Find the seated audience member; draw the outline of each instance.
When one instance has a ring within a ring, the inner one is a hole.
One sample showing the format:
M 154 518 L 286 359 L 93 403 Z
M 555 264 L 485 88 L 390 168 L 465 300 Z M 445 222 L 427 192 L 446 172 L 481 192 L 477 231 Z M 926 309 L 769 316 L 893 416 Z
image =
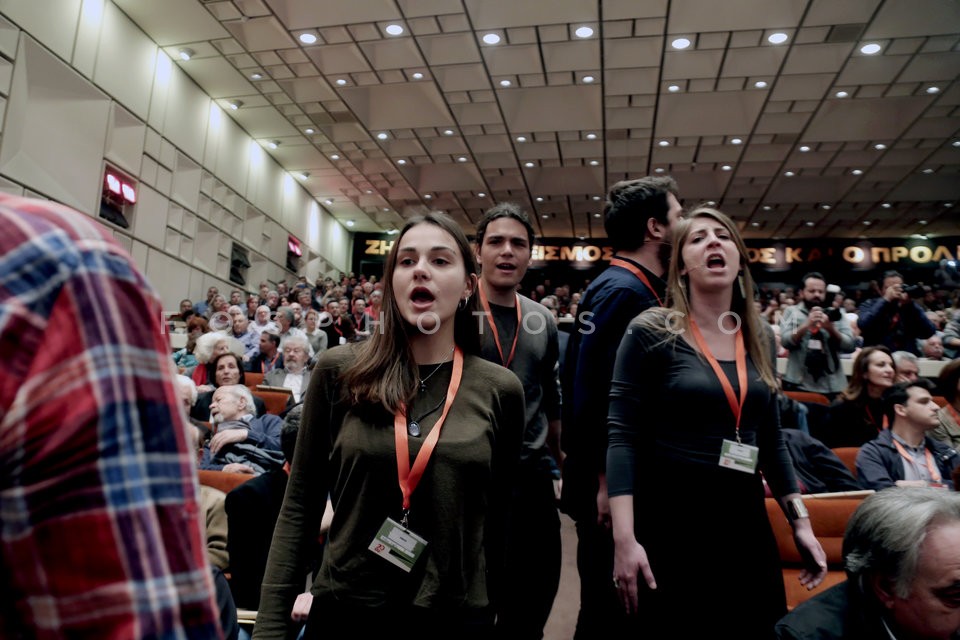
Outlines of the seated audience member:
M 236 354 L 228 353 L 216 357 L 208 366 L 213 370 L 212 379 L 214 389 L 198 394 L 189 413 L 192 419 L 204 422 L 211 422 L 210 410 L 214 391 L 218 387 L 238 384 L 247 385 L 242 361 Z M 266 406 L 261 398 L 254 396 L 253 400 L 256 408 L 256 415 L 261 416 L 266 413 Z
M 280 306 L 280 296 L 277 291 L 273 290 L 269 290 L 266 295 L 266 304 L 272 313 Z
M 213 286 L 208 288 L 206 298 L 205 300 L 193 303 L 193 309 L 195 313 L 204 316 L 208 315 L 208 311 L 212 302 L 219 292 L 217 287 Z
M 259 347 L 259 353 L 248 362 L 246 366 L 247 371 L 266 374 L 275 368 L 283 369 L 283 362 L 282 355 L 279 348 L 281 341 L 279 335 L 271 331 L 265 331 L 260 334 Z
M 265 375 L 264 383 L 271 386 L 289 388 L 292 392 L 290 406 L 299 403 L 302 395 L 306 391 L 310 378 L 310 370 L 306 368 L 307 363 L 310 358 L 310 344 L 305 336 L 293 335 L 284 342 L 282 347 L 283 361 L 283 369 L 275 368 Z
M 213 389 L 210 379 L 211 370 L 208 366 L 214 359 L 225 353 L 233 353 L 242 359 L 245 350 L 243 344 L 237 339 L 218 332 L 212 332 L 199 337 L 195 351 L 198 362 L 191 377 L 198 386 L 198 391 L 202 393 Z
M 249 362 L 259 351 L 259 334 L 251 327 L 245 314 L 241 313 L 233 316 L 231 336 L 240 341 L 244 348 L 244 352 L 242 358 L 244 362 Z
M 204 447 L 199 468 L 258 475 L 269 469 L 278 468 L 284 464 L 280 450 L 280 429 L 282 422 L 279 417 L 268 414 L 258 418 L 254 414 L 253 396 L 244 385 L 227 385 L 215 390 L 211 407 L 212 421 L 216 428 L 216 432 Z
M 944 360 L 944 350 L 942 338 L 939 335 L 935 334 L 928 338 L 920 341 L 922 354 L 925 359 L 937 361 Z
M 952 639 L 960 632 L 960 607 L 957 603 L 960 580 L 960 494 L 923 487 L 895 487 L 866 497 L 849 520 L 843 542 L 843 554 L 847 580 L 801 604 L 777 624 L 774 635 L 780 640 L 875 640 Z
M 281 508 L 289 474 L 288 465 L 292 459 L 300 423 L 302 403 L 289 411 L 281 428 L 281 445 L 286 463 L 283 468 L 270 470 L 240 485 L 227 494 L 225 505 L 228 522 L 228 549 L 231 560 L 231 579 L 230 586 L 238 606 L 255 610 L 259 608 L 260 590 L 275 525 Z M 321 548 L 319 544 L 314 564 L 319 562 Z M 303 567 L 304 577 L 315 566 Z
M 306 312 L 305 319 L 305 333 L 309 342 L 315 358 L 320 354 L 327 349 L 327 342 L 328 338 L 326 332 L 319 328 L 320 318 L 320 313 L 315 309 L 311 308 Z
M 954 360 L 941 369 L 939 380 L 939 389 L 947 402 L 946 406 L 940 408 L 938 415 L 939 424 L 929 435 L 955 449 L 960 449 L 960 360 Z
M 831 406 L 825 425 L 820 432 L 812 428 L 810 433 L 830 448 L 860 446 L 874 438 L 884 427 L 884 410 L 881 398 L 883 392 L 894 384 L 895 371 L 890 353 L 886 347 L 876 346 L 862 349 L 854 361 L 852 374 L 848 386 Z
M 295 326 L 295 315 L 293 310 L 288 306 L 283 306 L 278 309 L 276 313 L 275 321 L 279 327 L 278 334 L 281 340 L 281 348 L 284 341 L 292 336 L 303 336 L 304 332 Z
M 256 318 L 256 312 L 260 305 L 260 298 L 256 295 L 251 295 L 247 298 L 246 305 L 246 316 L 251 325 Z
M 952 488 L 952 472 L 960 463 L 960 456 L 957 451 L 930 436 L 930 432 L 938 426 L 938 408 L 931 395 L 933 384 L 923 378 L 914 382 L 897 384 L 883 393 L 884 408 L 892 427 L 883 431 L 874 439 L 861 447 L 856 460 L 858 479 L 863 489 L 881 490 L 894 485 L 928 485 Z
M 265 305 L 262 305 L 257 308 L 254 319 L 250 324 L 254 331 L 259 334 L 265 331 L 272 331 L 277 332 L 277 325 L 271 321 L 271 311 L 269 307 Z
M 789 452 L 798 481 L 802 484 L 801 493 L 812 494 L 832 492 L 853 491 L 861 489 L 860 485 L 846 466 L 832 450 L 808 434 L 796 429 L 782 428 L 785 443 Z
M 904 383 L 916 381 L 919 377 L 919 370 L 918 357 L 914 354 L 907 351 L 897 351 L 891 354 L 894 363 L 895 375 L 895 383 Z
M 173 354 L 173 358 L 174 362 L 178 368 L 178 372 L 187 375 L 191 375 L 198 362 L 197 358 L 195 354 L 197 339 L 202 335 L 210 332 L 206 319 L 200 316 L 194 315 L 187 320 L 187 342 L 184 348 L 177 351 Z
M 230 566 L 228 550 L 228 523 L 224 503 L 226 496 L 224 492 L 212 487 L 200 484 L 200 502 L 201 510 L 204 516 L 207 557 L 211 565 L 227 572 Z
M 960 312 L 954 310 L 954 318 L 945 325 L 944 332 L 942 338 L 945 355 L 949 358 L 955 358 L 960 357 Z

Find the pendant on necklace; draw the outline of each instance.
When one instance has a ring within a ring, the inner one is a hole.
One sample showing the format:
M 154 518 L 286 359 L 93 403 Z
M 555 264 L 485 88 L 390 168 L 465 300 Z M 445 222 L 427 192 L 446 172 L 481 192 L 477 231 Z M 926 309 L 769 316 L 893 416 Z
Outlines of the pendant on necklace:
M 412 437 L 419 437 L 421 433 L 421 428 L 417 421 L 410 421 L 407 426 L 408 434 Z

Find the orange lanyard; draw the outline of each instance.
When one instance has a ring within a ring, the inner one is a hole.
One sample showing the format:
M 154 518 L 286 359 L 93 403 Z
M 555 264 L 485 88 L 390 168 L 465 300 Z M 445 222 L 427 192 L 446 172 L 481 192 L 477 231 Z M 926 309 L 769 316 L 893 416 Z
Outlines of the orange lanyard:
M 736 439 L 740 444 L 740 423 L 747 392 L 747 371 L 744 341 L 741 329 L 736 332 L 735 359 L 740 393 L 739 402 L 729 380 L 710 350 L 695 321 L 690 317 L 690 323 L 693 335 L 698 346 L 707 359 L 723 389 L 732 412 L 735 418 Z
M 274 356 L 269 362 L 271 370 L 273 369 L 278 358 L 280 354 L 278 351 Z M 261 360 L 261 372 L 264 374 L 268 372 L 266 368 L 266 361 Z
M 647 288 L 657 301 L 659 306 L 663 306 L 663 303 L 647 277 L 637 266 L 621 258 L 613 258 L 610 262 L 610 266 L 617 266 L 628 270 L 640 280 Z
M 942 477 L 933 460 L 930 450 L 925 448 L 924 450 L 927 469 L 930 475 L 932 482 L 939 483 L 942 481 Z M 901 456 L 913 466 L 919 467 L 913 457 L 909 455 L 902 445 L 895 439 L 892 439 L 893 443 Z
M 495 343 L 504 367 L 509 367 L 514 357 L 521 328 L 521 323 L 522 315 L 519 295 L 515 293 L 516 299 L 517 321 L 517 325 L 511 349 L 508 357 L 504 359 L 503 351 L 494 319 L 492 315 L 490 305 L 483 288 L 482 283 L 478 284 L 479 297 L 488 323 L 492 330 Z
M 865 411 L 869 420 L 877 429 L 878 433 L 888 428 L 888 416 L 885 414 L 882 415 L 882 419 L 879 425 L 873 415 L 869 405 L 865 405 Z
M 399 483 L 403 498 L 404 520 L 410 507 L 410 497 L 420 480 L 439 438 L 442 426 L 458 391 L 462 378 L 464 357 L 460 347 L 455 347 L 452 373 L 442 414 L 425 440 L 411 469 L 406 421 L 406 406 L 402 404 L 394 417 L 395 438 Z

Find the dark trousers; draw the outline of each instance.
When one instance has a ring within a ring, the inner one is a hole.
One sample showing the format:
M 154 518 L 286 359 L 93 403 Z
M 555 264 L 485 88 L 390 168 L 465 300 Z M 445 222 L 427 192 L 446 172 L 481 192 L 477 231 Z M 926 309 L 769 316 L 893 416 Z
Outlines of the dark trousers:
M 552 477 L 548 471 L 522 471 L 511 515 L 510 532 L 507 543 L 506 556 L 507 564 L 503 582 L 504 588 L 497 624 L 497 636 L 504 639 L 517 640 L 529 639 L 538 640 L 543 637 L 543 628 L 549 616 L 559 584 L 561 561 L 560 521 L 557 509 Z
M 488 609 L 466 609 L 441 611 L 412 606 L 395 606 L 371 607 L 335 600 L 335 598 L 314 598 L 304 634 L 304 640 L 336 639 L 355 640 L 379 639 L 416 640 L 489 640 L 493 635 L 494 613 Z
M 581 587 L 581 597 L 580 608 L 574 640 L 590 640 L 607 637 L 639 637 L 639 616 L 627 616 L 612 583 L 614 545 L 611 531 L 596 523 L 595 509 L 592 518 L 585 515 L 578 520 L 576 526 L 578 536 L 577 553 L 577 563 Z

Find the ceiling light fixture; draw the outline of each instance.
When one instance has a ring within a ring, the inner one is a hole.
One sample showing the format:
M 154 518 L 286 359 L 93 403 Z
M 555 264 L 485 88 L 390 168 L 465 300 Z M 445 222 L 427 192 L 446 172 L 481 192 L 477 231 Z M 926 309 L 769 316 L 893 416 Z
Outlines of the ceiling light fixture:
M 590 166 L 597 166 L 599 165 L 599 161 L 595 160 L 592 160 L 589 162 Z
M 533 162 L 528 162 L 530 161 L 526 162 L 525 161 L 524 166 L 527 168 L 531 168 L 535 166 L 535 163 Z
M 353 227 L 355 224 L 354 220 L 347 220 L 346 222 L 346 226 L 349 227 Z
M 882 209 L 883 208 L 888 209 L 892 207 L 892 204 L 888 202 L 885 202 L 881 204 Z
M 454 131 L 451 129 L 447 129 L 443 131 L 444 135 L 445 135 L 449 136 L 454 135 Z
M 786 177 L 791 177 L 795 176 L 795 172 L 791 171 L 787 171 L 782 174 Z
M 195 51 L 192 49 L 187 47 L 179 48 L 178 54 L 179 58 L 184 61 L 188 61 L 195 55 Z
M 545 219 L 549 219 L 550 217 L 550 215 L 545 213 L 546 214 L 542 214 L 542 218 Z
M 408 162 L 404 159 L 398 159 L 397 162 L 398 165 L 404 165 Z
M 310 175 L 309 172 L 302 172 L 297 176 L 302 180 L 306 180 L 309 176 Z
M 510 80 L 504 79 L 499 82 L 500 86 L 503 87 L 509 87 L 513 84 Z
M 388 138 L 388 134 L 384 132 L 379 132 L 376 137 L 380 140 L 385 140 Z
M 368 189 L 364 192 L 368 195 L 372 195 L 373 193 L 373 191 L 369 189 Z
M 426 194 L 425 193 L 424 198 L 428 200 L 433 198 L 432 194 Z
M 951 143 L 953 147 L 960 147 L 960 140 L 956 140 Z
M 704 203 L 708 206 L 716 206 L 716 202 L 711 200 Z
M 657 167 L 655 170 L 655 173 L 664 173 L 665 171 L 665 169 L 661 167 Z
M 583 75 L 582 81 L 587 84 L 593 83 L 595 80 L 594 76 L 588 75 L 584 76 Z
M 755 88 L 762 89 L 767 87 L 768 83 L 765 81 L 759 80 L 761 81 L 756 81 L 754 84 Z
M 458 162 L 467 162 L 468 160 L 469 159 L 465 156 L 460 156 L 457 158 Z
M 591 197 L 594 201 L 598 201 L 602 198 L 600 196 L 596 195 L 595 195 Z
M 228 104 L 232 110 L 237 110 L 244 105 L 243 100 L 229 100 Z
M 585 26 L 581 26 L 575 30 L 575 35 L 580 38 L 587 38 L 591 37 L 594 33 L 593 27 Z
M 926 89 L 926 93 L 931 94 L 931 95 L 936 94 L 940 92 L 940 88 L 936 86 L 931 86 Z
M 934 169 L 930 168 L 926 168 L 922 170 L 922 173 L 927 174 L 932 174 L 934 173 Z
M 419 72 L 415 72 L 411 75 L 413 79 L 418 80 L 422 79 L 424 77 L 423 73 Z
M 396 36 L 400 35 L 404 32 L 404 28 L 398 24 L 389 24 L 384 29 L 386 33 L 392 36 Z
M 665 147 L 670 146 L 670 142 L 667 140 L 661 140 L 658 142 L 658 146 L 663 147 Z
M 777 32 L 768 36 L 767 40 L 772 44 L 778 45 L 783 43 L 788 40 L 788 34 L 781 32 Z
M 733 170 L 731 165 L 722 165 L 720 170 L 727 171 Z
M 674 49 L 681 50 L 688 48 L 691 44 L 691 39 L 680 37 L 682 38 L 677 38 L 672 41 L 671 45 Z
M 340 156 L 337 154 L 333 154 L 329 157 L 333 160 L 335 160 L 335 161 L 340 159 Z
M 829 210 L 831 209 L 831 205 L 827 204 L 824 204 L 820 207 L 824 210 Z
M 808 227 L 812 227 L 815 226 L 816 223 L 812 221 L 807 221 L 803 224 Z
M 479 198 L 483 198 L 487 195 L 483 192 L 480 192 L 477 194 Z
M 595 140 L 597 137 L 598 136 L 594 133 L 589 133 L 585 136 L 587 140 Z
M 488 33 L 484 34 L 482 38 L 483 42 L 489 45 L 495 45 L 501 42 L 501 38 L 498 34 L 494 33 Z
M 862 224 L 866 226 L 869 226 L 873 223 L 869 220 L 865 220 L 861 222 L 863 223 Z
M 835 97 L 840 98 L 840 99 L 847 98 L 850 94 L 846 91 L 840 90 L 835 93 Z
M 260 80 L 264 77 L 263 76 L 260 72 L 255 72 L 250 75 L 251 80 Z
M 928 223 L 928 221 L 924 219 L 920 219 L 922 220 L 918 220 L 918 224 L 923 225 L 927 225 Z
M 347 80 L 343 78 L 338 78 L 335 83 L 339 86 L 344 86 L 347 84 Z
M 799 147 L 799 151 L 803 153 L 809 152 L 812 148 L 806 145 L 804 145 Z
M 758 222 L 751 222 L 751 226 L 755 227 L 759 227 L 760 225 L 760 223 Z
M 860 48 L 860 52 L 866 55 L 873 55 L 880 52 L 882 48 L 881 44 L 875 43 L 867 43 Z
M 305 129 L 305 133 L 309 135 L 311 135 L 315 133 L 315 129 L 309 127 Z
M 668 91 L 673 93 L 681 91 L 679 85 L 673 84 L 672 84 L 668 86 Z
M 544 198 L 542 197 L 537 197 L 536 200 L 538 202 L 543 202 L 544 200 Z
M 730 144 L 737 145 L 739 145 L 743 142 L 741 138 L 735 138 L 737 137 L 730 139 Z
M 332 199 L 327 199 L 323 202 L 328 205 L 332 205 L 334 204 L 334 200 Z
M 863 174 L 864 173 L 863 170 L 857 169 L 855 169 L 851 171 L 852 175 L 859 176 Z
M 595 218 L 601 218 L 602 216 L 602 214 L 598 213 L 594 213 L 593 216 Z
M 888 146 L 882 143 L 879 143 L 874 145 L 874 149 L 877 150 L 885 150 Z
M 772 210 L 772 206 L 769 205 L 765 205 L 762 207 L 764 211 L 768 211 Z
M 298 37 L 301 43 L 309 45 L 317 42 L 317 35 L 310 33 L 301 33 Z
M 267 145 L 270 149 L 274 150 L 278 148 L 280 146 L 281 142 L 277 140 L 271 140 L 273 141 L 269 141 Z

